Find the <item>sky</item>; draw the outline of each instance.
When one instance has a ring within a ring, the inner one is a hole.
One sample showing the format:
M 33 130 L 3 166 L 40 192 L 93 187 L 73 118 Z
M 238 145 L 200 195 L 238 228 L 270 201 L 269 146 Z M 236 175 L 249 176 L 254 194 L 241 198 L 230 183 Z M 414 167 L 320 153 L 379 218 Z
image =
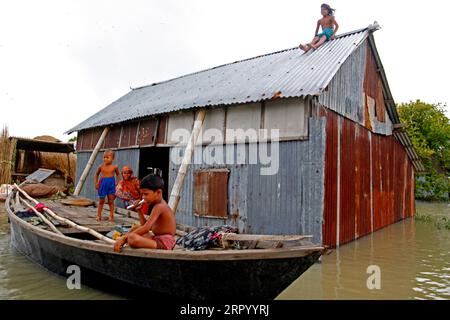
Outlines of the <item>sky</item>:
M 128 92 L 132 88 L 165 80 L 223 64 L 297 46 L 313 37 L 317 21 L 320 17 L 320 6 L 325 0 L 294 1 L 282 0 L 146 0 L 109 1 L 93 0 L 42 0 L 36 1 L 0 0 L 0 126 L 7 124 L 11 135 L 26 137 L 51 135 L 65 142 L 70 138 L 65 132 Z M 450 104 L 448 49 L 448 15 L 450 5 L 448 0 L 417 1 L 413 0 L 336 0 L 326 2 L 336 9 L 336 19 L 340 26 L 337 34 L 363 28 L 376 21 L 382 26 L 374 35 L 394 99 L 398 103 L 419 99 L 426 102 Z

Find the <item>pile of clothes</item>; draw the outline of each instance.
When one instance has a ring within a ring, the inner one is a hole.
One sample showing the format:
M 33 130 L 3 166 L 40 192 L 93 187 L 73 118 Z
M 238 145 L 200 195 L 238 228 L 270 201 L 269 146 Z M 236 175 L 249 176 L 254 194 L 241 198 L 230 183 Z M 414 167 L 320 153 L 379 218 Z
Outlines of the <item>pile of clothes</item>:
M 44 223 L 41 218 L 36 215 L 30 208 L 29 210 L 16 212 L 16 216 L 25 221 L 35 226 L 42 224 L 44 224 Z
M 219 226 L 202 227 L 194 228 L 192 231 L 181 237 L 176 241 L 176 244 L 190 250 L 205 250 L 209 248 L 216 247 L 221 247 L 221 238 L 224 233 L 237 233 L 238 229 L 235 227 L 227 225 Z
M 41 218 L 35 214 L 35 212 L 30 208 L 24 211 L 19 211 L 15 213 L 17 217 L 35 226 L 40 226 L 41 224 L 43 228 L 47 228 L 47 226 Z M 45 207 L 46 208 L 45 204 L 40 202 L 34 206 L 34 208 L 45 216 L 46 215 L 44 211 Z M 58 221 L 48 216 L 46 216 L 46 217 L 53 225 L 58 226 L 62 224 Z

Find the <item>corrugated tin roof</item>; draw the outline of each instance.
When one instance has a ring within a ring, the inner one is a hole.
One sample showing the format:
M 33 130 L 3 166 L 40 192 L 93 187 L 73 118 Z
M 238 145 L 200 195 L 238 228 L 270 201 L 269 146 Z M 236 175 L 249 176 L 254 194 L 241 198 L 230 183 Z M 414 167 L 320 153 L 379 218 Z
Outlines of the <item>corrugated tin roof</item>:
M 240 61 L 220 66 L 166 81 L 134 89 L 119 99 L 81 123 L 69 130 L 68 133 L 94 127 L 103 126 L 152 115 L 166 113 L 189 108 L 244 103 L 260 101 L 272 98 L 277 93 L 284 97 L 299 97 L 311 95 L 318 95 L 323 91 L 344 62 L 348 57 L 368 36 L 370 29 L 366 28 L 337 36 L 335 40 L 328 42 L 317 50 L 306 53 L 297 48 L 293 48 Z

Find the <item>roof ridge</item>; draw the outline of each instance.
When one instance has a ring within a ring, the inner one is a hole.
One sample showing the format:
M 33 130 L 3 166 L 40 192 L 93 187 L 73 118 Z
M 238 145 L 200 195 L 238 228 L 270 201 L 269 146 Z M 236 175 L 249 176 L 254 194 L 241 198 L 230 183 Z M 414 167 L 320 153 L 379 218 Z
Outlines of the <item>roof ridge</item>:
M 166 80 L 165 80 L 147 85 L 140 86 L 135 88 L 130 87 L 132 91 L 141 89 L 169 82 L 186 77 L 194 75 L 208 71 L 226 66 L 243 62 L 267 56 L 278 54 L 280 53 L 298 49 L 297 47 L 290 48 L 281 50 L 252 57 L 243 59 L 213 67 L 208 68 L 180 76 Z M 334 40 L 369 30 L 372 30 L 371 26 L 363 28 L 356 30 L 347 32 L 336 36 Z

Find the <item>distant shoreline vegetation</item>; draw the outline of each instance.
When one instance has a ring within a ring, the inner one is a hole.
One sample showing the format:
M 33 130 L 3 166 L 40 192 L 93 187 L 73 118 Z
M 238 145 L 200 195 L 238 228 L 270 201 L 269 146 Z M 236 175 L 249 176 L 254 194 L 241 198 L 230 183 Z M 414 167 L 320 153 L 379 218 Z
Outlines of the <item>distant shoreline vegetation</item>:
M 430 201 L 449 201 L 450 185 L 450 120 L 445 114 L 446 104 L 431 104 L 416 100 L 417 101 L 396 105 L 401 121 L 406 124 L 406 129 L 420 158 L 425 166 L 426 172 L 416 174 L 415 185 L 415 198 L 419 200 Z

